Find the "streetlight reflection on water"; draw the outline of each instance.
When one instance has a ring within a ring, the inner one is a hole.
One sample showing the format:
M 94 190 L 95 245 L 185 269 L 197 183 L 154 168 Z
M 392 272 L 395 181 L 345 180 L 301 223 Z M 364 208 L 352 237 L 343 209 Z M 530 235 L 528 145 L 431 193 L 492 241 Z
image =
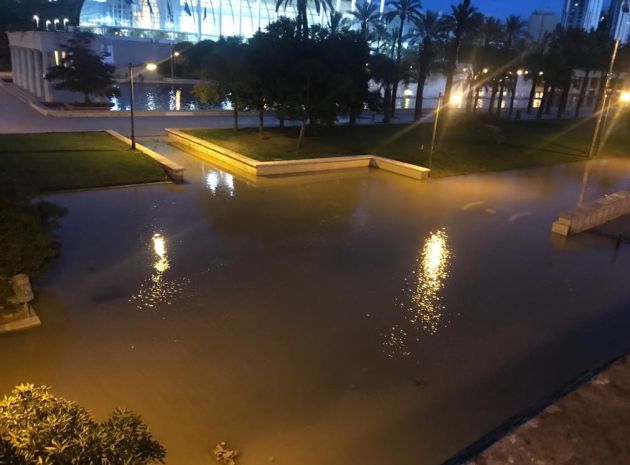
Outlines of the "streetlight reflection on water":
M 420 332 L 429 335 L 436 335 L 448 322 L 444 321 L 445 307 L 442 301 L 442 293 L 449 275 L 452 253 L 448 245 L 448 237 L 444 228 L 429 234 L 418 254 L 415 267 L 406 279 L 402 297 L 396 300 L 397 310 L 402 310 L 403 316 L 406 323 L 393 325 L 384 338 L 383 345 L 386 352 L 389 356 L 400 355 L 410 355 L 408 344 L 412 332 L 416 341 L 420 341 Z
M 161 304 L 170 305 L 174 300 L 184 289 L 190 282 L 189 278 L 171 279 L 166 279 L 166 273 L 171 267 L 171 262 L 168 255 L 168 245 L 166 237 L 159 233 L 154 233 L 151 239 L 152 257 L 152 261 L 151 266 L 153 270 L 148 282 L 142 283 L 137 293 L 131 297 L 131 301 L 135 302 L 139 309 L 155 309 Z

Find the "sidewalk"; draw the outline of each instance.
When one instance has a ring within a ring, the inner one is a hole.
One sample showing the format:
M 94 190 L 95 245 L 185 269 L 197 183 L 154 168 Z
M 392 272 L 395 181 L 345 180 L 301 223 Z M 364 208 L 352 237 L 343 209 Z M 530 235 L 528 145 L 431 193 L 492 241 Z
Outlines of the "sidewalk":
M 615 465 L 630 464 L 630 356 L 625 356 L 586 383 L 548 407 L 542 412 L 491 446 L 474 460 L 469 461 L 465 465 L 501 465 L 505 464 L 522 465 L 528 464 L 545 465 L 595 465 L 600 464 Z

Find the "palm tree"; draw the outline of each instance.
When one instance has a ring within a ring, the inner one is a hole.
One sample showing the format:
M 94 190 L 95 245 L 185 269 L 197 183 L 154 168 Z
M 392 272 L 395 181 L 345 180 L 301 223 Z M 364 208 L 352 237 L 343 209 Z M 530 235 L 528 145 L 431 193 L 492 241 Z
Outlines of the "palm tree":
M 390 123 L 390 115 L 392 90 L 393 86 L 397 83 L 400 77 L 399 67 L 393 59 L 386 55 L 382 54 L 375 54 L 370 57 L 369 66 L 370 76 L 380 87 L 383 94 L 383 123 Z
M 343 32 L 349 30 L 350 26 L 350 22 L 348 18 L 344 18 L 342 13 L 332 10 L 331 9 L 328 25 L 331 35 L 335 35 Z
M 528 37 L 528 33 L 526 32 L 527 22 L 522 20 L 518 15 L 510 15 L 505 21 L 504 29 L 505 37 L 504 49 L 507 51 L 512 51 L 517 41 L 522 40 Z
M 308 20 L 307 9 L 309 0 L 296 0 L 297 18 L 296 17 L 297 28 L 297 37 L 305 40 L 308 36 Z M 332 0 L 312 0 L 318 13 L 323 9 L 325 11 L 333 9 Z M 283 5 L 285 9 L 293 4 L 293 0 L 276 0 L 276 13 Z
M 528 35 L 526 31 L 527 22 L 523 21 L 518 15 L 511 15 L 505 20 L 504 29 L 504 36 L 505 34 L 503 49 L 505 53 L 505 58 L 512 59 L 517 43 L 522 42 Z M 511 94 L 510 109 L 510 114 L 513 108 L 515 95 L 515 86 L 518 78 L 516 72 L 516 67 L 512 66 L 505 79 L 502 79 L 497 108 L 497 115 L 500 115 L 502 107 L 504 93 L 506 88 L 510 90 Z
M 434 69 L 440 65 L 438 59 L 445 34 L 445 24 L 440 13 L 433 11 L 429 11 L 422 13 L 415 23 L 419 31 L 420 43 L 418 49 L 417 71 L 416 75 L 417 81 L 417 88 L 415 105 L 414 120 L 420 119 L 422 113 L 424 88 L 427 78 Z
M 448 103 L 450 99 L 453 83 L 454 76 L 456 71 L 462 42 L 467 35 L 475 32 L 482 22 L 483 16 L 477 12 L 477 8 L 471 5 L 471 0 L 461 0 L 459 4 L 451 6 L 451 14 L 444 17 L 445 28 L 450 31 L 452 38 L 448 52 L 448 63 L 446 73 L 446 82 L 444 96 L 444 101 Z
M 397 31 L 396 46 L 396 63 L 400 68 L 402 51 L 403 35 L 405 27 L 408 21 L 415 22 L 420 18 L 421 10 L 421 0 L 389 0 L 386 5 L 392 8 L 389 12 L 384 15 L 385 19 L 391 22 L 397 19 L 400 21 Z M 396 82 L 393 89 L 392 100 L 392 116 L 394 116 L 397 90 L 398 86 Z
M 365 2 L 356 6 L 356 9 L 350 13 L 354 17 L 353 22 L 361 27 L 360 28 L 361 35 L 367 42 L 369 35 L 370 29 L 376 24 L 380 16 L 379 7 L 377 3 L 369 3 Z

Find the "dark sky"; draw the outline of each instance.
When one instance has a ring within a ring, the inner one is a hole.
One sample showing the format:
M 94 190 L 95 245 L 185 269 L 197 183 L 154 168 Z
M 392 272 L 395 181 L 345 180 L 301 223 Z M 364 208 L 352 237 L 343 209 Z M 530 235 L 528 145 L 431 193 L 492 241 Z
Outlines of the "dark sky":
M 559 17 L 564 0 L 472 0 L 473 5 L 477 7 L 482 13 L 503 18 L 511 14 L 516 14 L 521 16 L 526 20 L 534 9 L 544 9 L 554 11 Z M 446 12 L 450 11 L 450 5 L 460 0 L 422 0 L 423 8 L 433 10 Z

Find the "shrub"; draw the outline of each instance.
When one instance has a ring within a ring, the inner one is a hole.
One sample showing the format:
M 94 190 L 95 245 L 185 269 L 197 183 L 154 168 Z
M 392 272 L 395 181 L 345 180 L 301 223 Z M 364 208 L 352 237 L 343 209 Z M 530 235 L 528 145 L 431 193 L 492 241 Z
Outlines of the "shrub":
M 164 463 L 165 449 L 153 439 L 145 424 L 133 413 L 118 409 L 103 423 L 97 423 L 86 410 L 75 403 L 51 394 L 48 387 L 25 384 L 16 387 L 10 395 L 0 402 L 0 464 L 15 465 L 57 465 L 61 464 L 76 465 L 90 464 L 127 465 L 144 465 L 157 462 Z

